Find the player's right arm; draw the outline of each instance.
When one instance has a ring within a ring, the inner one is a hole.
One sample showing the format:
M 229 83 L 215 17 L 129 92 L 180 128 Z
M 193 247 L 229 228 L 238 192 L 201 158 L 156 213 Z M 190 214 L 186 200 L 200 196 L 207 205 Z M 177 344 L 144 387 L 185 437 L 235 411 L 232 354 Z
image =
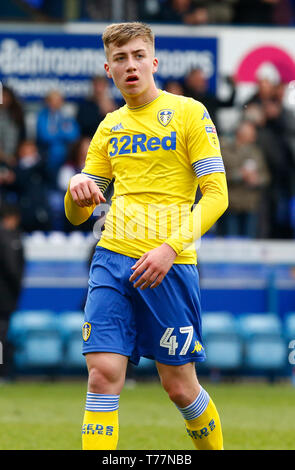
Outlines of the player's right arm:
M 65 197 L 65 214 L 69 221 L 74 225 L 79 225 L 86 221 L 92 214 L 96 206 L 102 202 L 106 202 L 103 194 L 112 180 L 112 169 L 107 150 L 107 142 L 103 121 L 99 126 L 90 144 L 87 155 L 85 166 L 81 173 L 76 175 L 71 178 Z
M 102 202 L 106 202 L 102 192 L 95 182 L 91 179 L 82 173 L 81 174 L 77 174 L 71 178 L 67 192 L 65 196 L 65 213 L 68 220 L 74 225 L 79 225 L 87 220 L 91 215 L 96 206 Z

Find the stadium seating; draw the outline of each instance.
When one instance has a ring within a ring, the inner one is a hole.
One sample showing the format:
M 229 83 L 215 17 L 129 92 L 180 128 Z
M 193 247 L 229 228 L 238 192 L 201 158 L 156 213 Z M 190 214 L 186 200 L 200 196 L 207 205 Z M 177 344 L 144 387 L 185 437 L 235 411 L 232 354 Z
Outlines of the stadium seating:
M 27 370 L 36 368 L 53 369 L 58 368 L 61 363 L 62 357 L 62 343 L 60 335 L 58 331 L 55 316 L 49 311 L 19 311 L 14 313 L 11 318 L 8 335 L 15 349 L 14 362 L 17 369 Z
M 242 364 L 242 342 L 238 335 L 237 324 L 234 316 L 228 312 L 207 312 L 203 314 L 202 323 L 203 336 L 207 359 L 202 368 L 225 370 L 232 371 L 239 368 Z
M 290 312 L 286 315 L 284 325 L 284 330 L 286 338 L 289 341 L 294 339 L 295 341 L 295 312 Z
M 229 312 L 207 312 L 203 314 L 203 336 L 207 359 L 204 363 L 200 364 L 200 371 L 204 370 L 234 373 L 238 372 L 242 373 L 256 371 L 267 375 L 271 373 L 280 374 L 284 371 L 289 374 L 287 360 L 289 340 L 295 339 L 295 312 L 290 312 L 286 317 L 283 324 L 280 318 L 273 313 L 259 314 L 246 314 L 236 317 Z M 9 330 L 9 339 L 14 344 L 15 352 L 14 358 L 17 370 L 25 371 L 38 369 L 45 373 L 54 369 L 58 373 L 82 373 L 86 371 L 86 364 L 82 352 L 81 329 L 83 322 L 83 311 L 64 311 L 57 314 L 49 310 L 39 310 L 37 311 L 17 311 L 12 315 Z M 134 373 L 139 375 L 156 374 L 155 362 L 145 358 L 141 358 L 139 366 L 134 369 Z
M 9 330 L 8 334 L 11 341 L 15 344 L 22 343 L 28 332 L 48 331 L 56 328 L 55 318 L 50 310 L 28 310 L 23 311 L 18 311 L 14 312 L 10 319 Z
M 57 333 L 41 331 L 43 332 L 33 332 L 29 333 L 25 342 L 24 343 L 22 348 L 15 353 L 15 363 L 18 368 L 26 369 L 38 367 L 45 368 L 56 368 L 60 365 L 62 356 L 62 347 L 60 339 Z
M 213 369 L 227 370 L 227 371 L 231 370 L 238 369 L 242 366 L 243 352 L 243 345 L 241 339 L 236 335 L 226 335 L 225 333 L 220 335 L 221 334 L 212 335 L 208 336 L 205 346 L 207 359 L 206 360 L 206 367 Z
M 286 344 L 283 338 L 279 336 L 272 336 L 266 337 L 253 337 L 246 343 L 245 358 L 245 366 L 248 368 L 263 371 L 272 371 L 283 372 L 286 365 L 287 355 L 287 351 Z
M 85 369 L 86 367 L 85 359 L 82 353 L 82 338 L 83 312 L 79 311 L 67 311 L 59 314 L 58 317 L 58 322 L 60 335 L 62 339 L 63 345 L 63 368 L 70 369 Z
M 231 313 L 222 311 L 220 312 L 205 312 L 202 316 L 202 330 L 204 339 L 210 334 L 237 334 L 237 327 L 236 323 L 235 318 Z
M 143 375 L 153 375 L 157 374 L 157 370 L 156 368 L 155 361 L 154 360 L 143 357 L 141 357 L 140 360 L 139 365 L 134 368 L 133 369 L 136 374 Z
M 280 373 L 285 369 L 287 356 L 286 340 L 283 334 L 282 322 L 278 316 L 272 313 L 264 314 L 246 314 L 239 317 L 240 332 L 244 340 L 245 349 L 244 352 L 244 364 L 246 369 L 268 372 L 269 371 Z
M 240 334 L 246 339 L 247 339 L 256 335 L 282 335 L 282 324 L 279 318 L 276 314 L 270 313 L 258 313 L 256 314 L 246 314 L 240 315 L 238 321 Z

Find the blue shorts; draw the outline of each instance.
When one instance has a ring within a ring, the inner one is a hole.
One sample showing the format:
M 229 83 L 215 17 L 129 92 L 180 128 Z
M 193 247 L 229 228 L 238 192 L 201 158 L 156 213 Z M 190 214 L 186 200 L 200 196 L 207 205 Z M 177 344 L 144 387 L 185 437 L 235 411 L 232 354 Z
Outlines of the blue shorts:
M 199 278 L 196 265 L 187 264 L 174 264 L 169 271 L 160 285 L 154 289 L 148 288 L 144 290 L 134 287 L 129 278 L 132 273 L 131 267 L 138 260 L 100 247 L 97 247 L 91 264 L 87 299 L 85 307 L 85 318 L 83 326 L 83 354 L 91 352 L 110 352 L 128 356 L 131 362 L 137 365 L 141 356 L 153 359 L 161 363 L 173 365 L 179 365 L 190 362 L 201 362 L 206 358 L 201 335 L 201 328 Z

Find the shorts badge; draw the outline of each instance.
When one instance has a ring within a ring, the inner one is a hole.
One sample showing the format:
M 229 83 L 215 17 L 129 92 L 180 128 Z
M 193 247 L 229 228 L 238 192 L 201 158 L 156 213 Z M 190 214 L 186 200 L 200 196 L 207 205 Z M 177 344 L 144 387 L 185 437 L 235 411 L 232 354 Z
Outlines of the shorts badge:
M 87 322 L 85 322 L 82 327 L 82 336 L 84 341 L 87 341 L 89 339 L 91 331 L 91 324 Z
M 160 110 L 157 115 L 158 121 L 165 127 L 170 123 L 173 117 L 174 113 L 174 111 L 170 109 L 162 109 L 164 110 Z

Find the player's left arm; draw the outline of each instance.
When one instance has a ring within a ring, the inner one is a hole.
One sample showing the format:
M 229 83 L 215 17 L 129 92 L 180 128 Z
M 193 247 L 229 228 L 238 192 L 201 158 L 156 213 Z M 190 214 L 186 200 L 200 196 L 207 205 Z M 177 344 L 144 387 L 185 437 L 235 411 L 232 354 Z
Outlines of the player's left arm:
M 202 195 L 202 197 L 199 202 L 195 207 L 193 211 L 200 211 L 201 216 L 200 223 L 201 221 L 199 232 L 202 237 L 215 223 L 218 220 L 228 207 L 229 200 L 228 199 L 228 190 L 226 177 L 225 173 L 210 173 L 199 178 L 199 185 Z
M 195 172 L 202 195 L 201 199 L 191 212 L 187 215 L 181 223 L 179 228 L 166 242 L 178 254 L 202 237 L 214 224 L 226 210 L 228 206 L 228 191 L 224 165 L 221 153 L 219 141 L 216 129 L 205 107 L 193 103 L 187 124 L 187 141 L 188 153 L 193 171 Z
M 134 287 L 140 287 L 142 290 L 148 287 L 155 288 L 160 284 L 173 264 L 175 259 L 178 254 L 208 231 L 225 211 L 228 206 L 228 195 L 226 178 L 224 173 L 212 173 L 202 176 L 199 180 L 200 189 L 202 193 L 202 197 L 199 202 L 180 227 L 178 232 L 175 233 L 160 246 L 146 253 L 136 262 L 132 268 L 134 271 L 129 280 L 132 282 L 136 280 Z
M 227 183 L 225 173 L 219 172 L 214 173 L 210 173 L 199 178 L 199 185 L 202 195 L 201 199 L 180 226 L 178 231 L 172 234 L 170 238 L 166 240 L 166 243 L 173 248 L 177 255 L 179 254 L 197 240 L 199 239 L 210 229 L 226 210 L 228 206 L 228 194 Z

